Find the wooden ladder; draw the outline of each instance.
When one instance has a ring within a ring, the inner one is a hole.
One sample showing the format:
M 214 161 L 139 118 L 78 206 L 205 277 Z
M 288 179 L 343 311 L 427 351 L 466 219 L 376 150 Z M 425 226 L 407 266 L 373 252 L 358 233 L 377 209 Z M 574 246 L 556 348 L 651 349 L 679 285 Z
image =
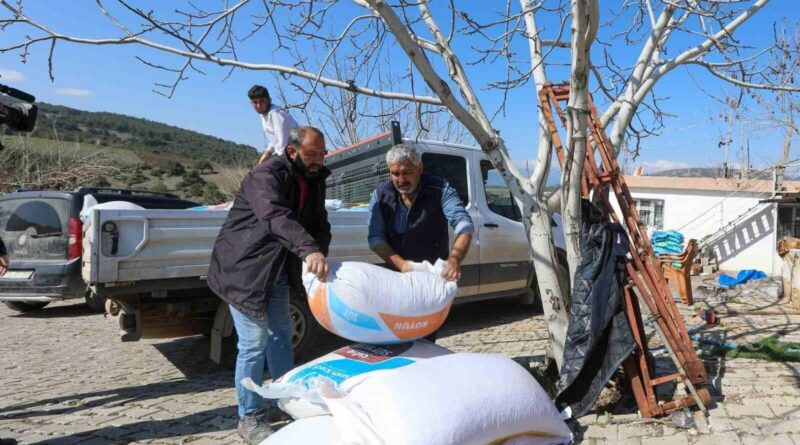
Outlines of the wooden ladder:
M 696 387 L 706 383 L 707 375 L 703 362 L 697 357 L 685 325 L 666 282 L 619 165 L 590 94 L 586 159 L 582 181 L 582 194 L 587 199 L 591 192 L 611 221 L 623 223 L 631 242 L 626 266 L 630 279 L 624 286 L 625 310 L 637 347 L 635 352 L 622 364 L 642 415 L 647 418 L 667 414 L 676 409 L 696 405 L 704 412 L 710 400 L 708 389 Z M 539 99 L 560 165 L 564 167 L 565 153 L 553 114 L 554 109 L 563 127 L 567 127 L 567 117 L 560 103 L 566 104 L 569 98 L 569 85 L 555 85 L 547 83 L 539 92 Z M 677 368 L 678 372 L 656 377 L 655 365 L 648 348 L 641 308 L 645 308 L 647 321 L 651 322 Z M 682 380 L 691 393 L 682 398 L 667 402 L 658 402 L 655 390 L 656 386 Z M 620 216 L 611 205 L 608 191 L 614 192 L 621 214 Z

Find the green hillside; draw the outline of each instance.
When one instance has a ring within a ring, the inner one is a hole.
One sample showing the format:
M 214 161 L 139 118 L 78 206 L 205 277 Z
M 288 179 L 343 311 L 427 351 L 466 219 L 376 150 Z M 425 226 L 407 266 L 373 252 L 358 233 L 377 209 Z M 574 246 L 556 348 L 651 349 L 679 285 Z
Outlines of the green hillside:
M 193 160 L 205 160 L 227 165 L 234 165 L 244 161 L 256 159 L 256 151 L 254 147 L 236 143 L 211 136 L 149 120 L 109 112 L 89 112 L 58 105 L 43 103 L 37 103 L 39 110 L 37 125 L 32 136 L 45 139 L 56 139 L 61 141 L 86 143 L 104 147 L 119 147 L 136 151 L 178 156 Z
M 6 126 L 0 140 L 5 149 L 0 150 L 0 194 L 22 188 L 35 189 L 71 190 L 83 185 L 128 188 L 176 193 L 183 197 L 209 204 L 219 203 L 230 199 L 237 189 L 244 175 L 255 163 L 258 157 L 255 148 L 157 122 L 112 113 L 83 111 L 57 105 L 37 104 L 40 108 L 36 129 L 30 134 L 10 132 Z

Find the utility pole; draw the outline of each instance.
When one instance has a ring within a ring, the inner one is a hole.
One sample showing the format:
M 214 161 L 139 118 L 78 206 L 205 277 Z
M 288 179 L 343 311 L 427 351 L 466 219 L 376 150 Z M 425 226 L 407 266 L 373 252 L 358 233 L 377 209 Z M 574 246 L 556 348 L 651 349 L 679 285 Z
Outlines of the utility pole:
M 792 104 L 788 102 L 788 99 L 786 93 L 780 93 L 781 105 L 781 109 L 784 113 L 785 121 L 785 133 L 783 147 L 779 165 L 776 167 L 775 180 L 775 189 L 778 193 L 782 193 L 786 166 L 789 158 L 791 144 L 794 133 L 796 130 L 794 121 Z
M 746 179 L 746 159 L 745 155 L 744 134 L 744 124 L 743 120 L 741 116 L 737 116 L 737 121 L 738 119 L 740 129 L 739 140 L 739 146 L 740 144 L 739 153 L 740 166 L 739 173 L 739 179 Z
M 725 148 L 725 160 L 723 166 L 723 178 L 729 178 L 729 149 L 732 142 L 733 120 L 733 104 L 729 104 L 728 123 L 728 137 L 724 144 Z
M 750 156 L 750 142 L 748 137 L 746 146 L 747 150 L 746 167 L 746 176 L 749 180 L 750 176 L 750 171 L 752 167 L 751 165 Z

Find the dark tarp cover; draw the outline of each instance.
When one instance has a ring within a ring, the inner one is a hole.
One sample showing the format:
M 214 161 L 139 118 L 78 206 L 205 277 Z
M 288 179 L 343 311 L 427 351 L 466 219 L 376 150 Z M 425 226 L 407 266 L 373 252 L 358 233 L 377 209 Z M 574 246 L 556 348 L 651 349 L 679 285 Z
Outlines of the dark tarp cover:
M 619 224 L 609 222 L 598 208 L 584 200 L 582 206 L 581 259 L 576 271 L 571 298 L 570 316 L 564 351 L 564 358 L 559 380 L 556 404 L 560 410 L 571 406 L 573 416 L 580 417 L 590 410 L 605 385 L 617 370 L 620 364 L 633 352 L 635 345 L 629 324 L 624 313 L 622 284 L 626 283 L 625 256 L 628 252 L 628 236 Z

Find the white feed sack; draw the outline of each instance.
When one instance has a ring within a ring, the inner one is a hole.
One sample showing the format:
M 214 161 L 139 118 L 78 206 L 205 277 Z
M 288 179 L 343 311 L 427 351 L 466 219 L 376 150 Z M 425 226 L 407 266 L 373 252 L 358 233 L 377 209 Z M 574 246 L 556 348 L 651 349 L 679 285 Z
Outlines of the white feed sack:
M 325 281 L 318 280 L 313 274 L 305 273 L 303 278 L 311 310 L 318 322 L 328 330 L 335 334 L 353 341 L 374 344 L 389 344 L 405 342 L 423 337 L 433 332 L 441 326 L 447 316 L 458 289 L 456 283 L 443 280 L 441 273 L 446 263 L 439 259 L 434 266 L 427 262 L 414 264 L 415 270 L 407 273 L 401 273 L 368 263 L 354 262 L 332 263 L 330 272 Z
M 326 415 L 300 419 L 285 426 L 263 441 L 259 445 L 346 445 L 339 436 L 332 416 Z M 521 436 L 491 445 L 552 445 L 556 443 L 552 437 L 532 436 Z
M 81 221 L 84 225 L 83 230 L 86 231 L 91 227 L 91 211 L 95 209 L 128 210 L 143 210 L 145 208 L 133 203 L 124 201 L 111 201 L 99 204 L 92 194 L 84 195 L 82 210 L 78 213 Z
M 546 393 L 528 371 L 512 360 L 505 357 L 487 354 L 458 353 L 428 359 L 403 368 L 374 375 L 355 386 L 347 393 L 338 398 L 324 397 L 344 443 L 398 445 L 483 445 L 515 439 L 518 445 L 521 441 L 520 436 L 549 436 L 547 444 L 567 444 L 572 434 Z
M 296 419 L 329 414 L 327 406 L 313 394 L 309 397 L 305 397 L 318 383 L 320 378 L 332 383 L 339 392 L 346 393 L 354 385 L 376 372 L 404 367 L 424 359 L 452 353 L 447 349 L 424 340 L 419 340 L 414 342 L 383 346 L 379 345 L 357 344 L 346 346 L 293 369 L 274 382 L 266 384 L 256 391 L 269 398 L 278 398 L 280 407 Z
M 322 416 L 310 417 L 297 420 L 283 427 L 272 435 L 260 443 L 260 445 L 341 445 L 342 443 L 337 434 L 335 425 L 330 416 Z
M 422 360 L 405 367 L 373 373 L 357 382 L 347 391 L 340 391 L 330 381 L 320 378 L 306 396 L 326 405 L 331 413 L 330 419 L 317 417 L 320 431 L 328 435 L 314 443 L 329 443 L 355 445 L 480 445 L 494 444 L 525 445 L 559 445 L 571 442 L 571 433 L 549 397 L 528 371 L 512 360 L 505 357 L 486 354 L 458 353 Z M 298 426 L 295 435 L 303 433 Z

